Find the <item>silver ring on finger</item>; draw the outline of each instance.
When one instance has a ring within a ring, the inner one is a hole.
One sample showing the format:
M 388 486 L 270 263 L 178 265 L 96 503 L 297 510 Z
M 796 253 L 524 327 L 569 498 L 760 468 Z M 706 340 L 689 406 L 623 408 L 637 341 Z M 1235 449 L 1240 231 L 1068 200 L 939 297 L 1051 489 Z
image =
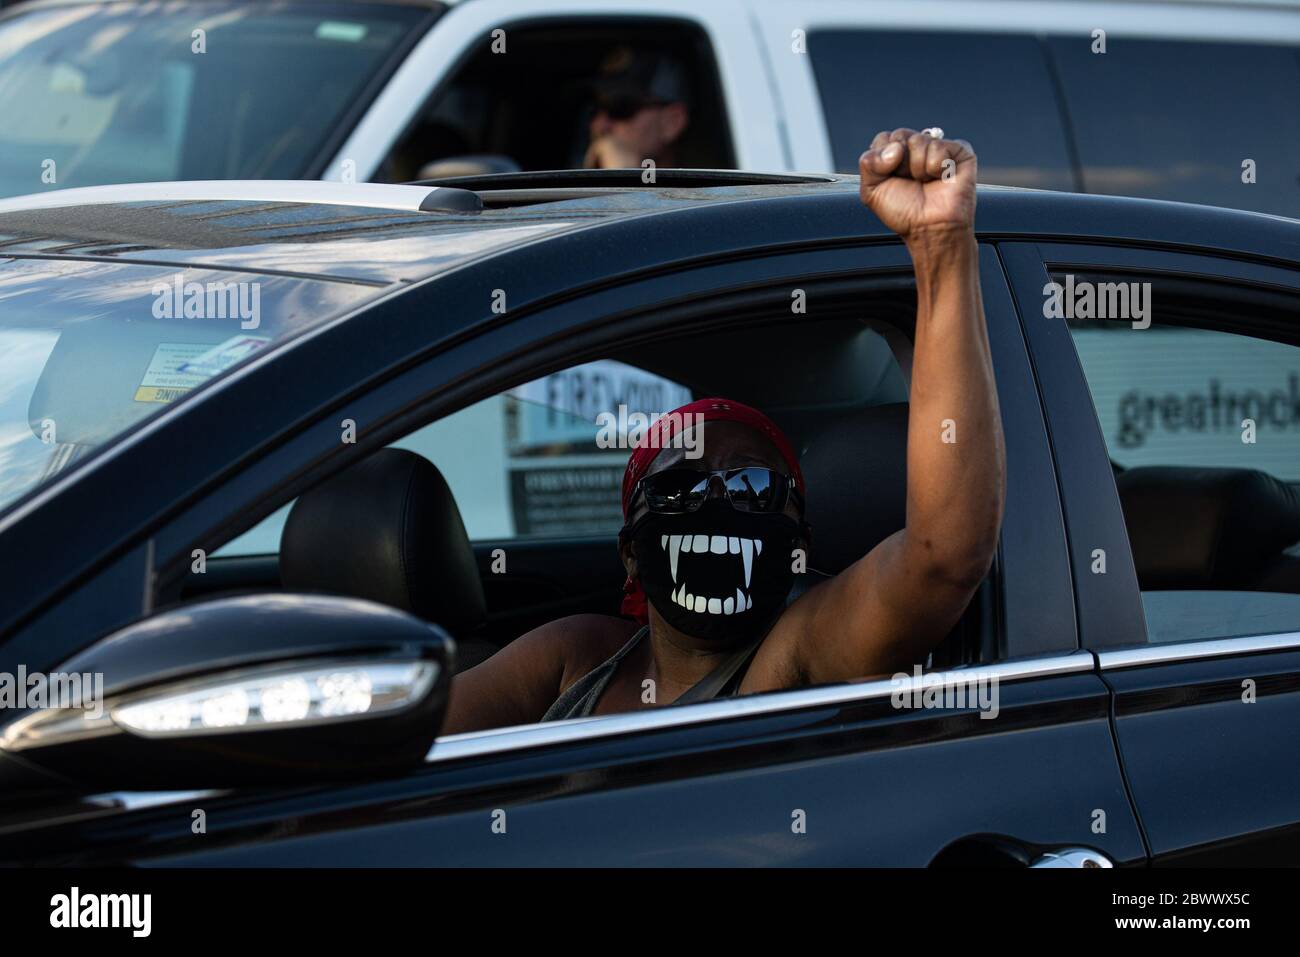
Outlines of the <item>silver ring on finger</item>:
M 942 128 L 937 126 L 924 129 L 922 132 L 931 136 L 936 139 L 943 139 L 945 134 Z

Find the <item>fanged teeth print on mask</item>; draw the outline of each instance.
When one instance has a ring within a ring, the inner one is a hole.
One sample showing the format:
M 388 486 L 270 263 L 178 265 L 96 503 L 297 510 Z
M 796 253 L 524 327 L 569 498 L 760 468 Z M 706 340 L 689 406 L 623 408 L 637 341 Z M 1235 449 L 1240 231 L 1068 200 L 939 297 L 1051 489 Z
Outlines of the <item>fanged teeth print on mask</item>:
M 678 570 L 680 553 L 688 553 L 741 556 L 744 572 L 743 588 L 737 585 L 734 595 L 722 599 L 692 594 L 684 581 L 672 594 L 673 602 L 697 613 L 720 614 L 732 614 L 752 608 L 753 600 L 750 594 L 753 560 L 762 551 L 762 540 L 716 535 L 675 535 L 661 535 L 661 548 L 668 552 L 671 573 L 674 583 L 678 582 Z
M 799 530 L 798 522 L 786 515 L 738 512 L 722 501 L 710 501 L 695 512 L 678 515 L 650 515 L 633 539 L 639 574 L 649 600 L 666 622 L 685 634 L 702 638 L 729 640 L 749 636 L 765 625 L 784 603 L 793 581 L 792 553 Z

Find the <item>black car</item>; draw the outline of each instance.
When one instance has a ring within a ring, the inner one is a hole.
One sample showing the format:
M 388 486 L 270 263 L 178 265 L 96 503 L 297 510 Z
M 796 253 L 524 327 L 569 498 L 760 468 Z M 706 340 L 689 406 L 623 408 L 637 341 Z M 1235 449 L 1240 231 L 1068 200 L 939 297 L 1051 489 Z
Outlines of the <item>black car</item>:
M 997 561 L 958 627 L 914 674 L 433 739 L 451 676 L 543 621 L 578 611 L 617 613 L 623 571 L 614 545 L 623 450 L 597 442 L 596 417 L 674 407 L 677 397 L 724 395 L 763 408 L 800 450 L 814 537 L 804 587 L 834 573 L 902 525 L 908 387 L 916 296 L 906 248 L 860 205 L 856 178 L 661 170 L 653 186 L 631 171 L 517 174 L 402 186 L 220 182 L 74 189 L 0 204 L 0 675 L 12 676 L 0 718 L 0 862 L 75 864 L 1119 865 L 1293 862 L 1300 832 L 1300 491 L 1300 220 L 1172 203 L 983 187 L 978 197 L 981 281 L 1006 437 L 1009 493 Z M 53 699 L 81 674 L 96 687 L 95 713 Z

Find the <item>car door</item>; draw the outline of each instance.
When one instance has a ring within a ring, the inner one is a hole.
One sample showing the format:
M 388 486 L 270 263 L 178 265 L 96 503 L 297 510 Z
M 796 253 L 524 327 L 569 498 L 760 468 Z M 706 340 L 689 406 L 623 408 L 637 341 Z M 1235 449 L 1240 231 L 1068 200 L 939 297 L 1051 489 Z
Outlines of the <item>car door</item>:
M 1008 508 L 975 660 L 944 673 L 912 674 L 633 713 L 445 737 L 435 742 L 424 768 L 401 779 L 281 792 L 136 796 L 114 802 L 111 812 L 27 833 L 23 844 L 64 860 L 204 864 L 355 864 L 916 865 L 971 862 L 1028 863 L 1062 848 L 1085 847 L 1117 863 L 1141 862 L 1144 849 L 1125 793 L 1108 721 L 1109 697 L 1088 653 L 1078 650 L 1063 523 L 1041 409 L 1018 321 L 996 251 L 981 248 L 981 275 L 1008 447 Z M 772 254 L 729 257 L 570 298 L 450 348 L 348 406 L 360 421 L 401 421 L 400 409 L 454 369 L 488 367 L 500 385 L 507 357 L 526 357 L 531 367 L 632 337 L 680 336 L 692 323 L 738 328 L 775 308 L 789 313 L 790 287 L 867 296 L 907 278 L 911 266 L 901 245 L 830 243 L 784 246 Z M 201 518 L 180 516 L 156 538 L 167 551 L 214 522 L 213 508 L 230 508 L 231 496 L 212 495 Z M 303 455 L 310 427 L 253 470 L 295 472 L 285 456 Z M 532 246 L 512 264 L 523 274 L 545 276 L 542 259 L 567 252 Z M 427 308 L 449 293 L 430 284 L 411 291 L 410 309 Z M 313 442 L 318 457 L 331 441 L 337 410 L 331 408 Z M 209 829 L 197 838 L 188 826 L 195 807 L 204 809 Z M 578 328 L 583 339 L 556 346 L 564 331 Z M 769 218 L 769 239 L 792 226 Z
M 1235 252 L 1232 258 L 1122 246 L 1044 243 L 1003 245 L 1043 390 L 1049 426 L 1058 460 L 1076 582 L 1083 647 L 1096 651 L 1102 676 L 1114 694 L 1114 726 L 1127 779 L 1155 864 L 1291 864 L 1299 847 L 1300 783 L 1292 743 L 1300 729 L 1300 585 L 1294 539 L 1300 539 L 1295 482 L 1300 479 L 1300 272 L 1293 263 Z M 1059 285 L 1146 284 L 1148 312 L 1104 321 L 1048 317 L 1043 310 L 1049 281 Z M 1230 244 L 1241 235 L 1222 227 L 1217 237 Z M 1255 234 L 1271 224 L 1252 219 Z

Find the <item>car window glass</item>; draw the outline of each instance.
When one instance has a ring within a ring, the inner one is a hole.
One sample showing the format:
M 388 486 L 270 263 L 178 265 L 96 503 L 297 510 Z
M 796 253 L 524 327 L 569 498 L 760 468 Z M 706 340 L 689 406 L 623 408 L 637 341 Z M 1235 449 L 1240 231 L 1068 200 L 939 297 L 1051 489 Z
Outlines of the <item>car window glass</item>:
M 1109 37 L 1104 54 L 1093 52 L 1090 37 L 1052 37 L 1048 42 L 1058 70 L 1082 166 L 1083 187 L 1087 192 L 1150 197 L 1264 211 L 1294 217 L 1300 209 L 1300 180 L 1297 176 L 1300 153 L 1300 110 L 1296 110 L 1296 94 L 1300 87 L 1300 50 L 1290 46 Z M 1250 160 L 1251 175 L 1242 167 Z
M 1043 49 L 1036 37 L 979 33 L 908 32 L 856 29 L 829 29 L 809 32 L 808 50 L 825 115 L 836 171 L 857 173 L 859 156 L 868 145 L 863 132 L 915 126 L 920 122 L 944 128 L 948 135 L 968 139 L 979 154 L 980 183 L 1055 189 L 1074 188 L 1067 143 Z
M 661 17 L 639 22 L 603 23 L 592 17 L 576 22 L 508 25 L 504 42 L 509 56 L 500 55 L 501 38 L 485 35 L 471 45 L 472 55 L 449 75 L 425 105 L 376 173 L 378 181 L 401 182 L 419 178 L 583 167 L 594 107 L 592 84 L 606 58 L 619 49 L 669 58 L 678 67 L 690 118 L 671 165 L 696 168 L 730 168 L 734 165 L 726 115 L 711 42 L 696 24 Z
M 1300 623 L 1300 602 L 1297 595 L 1238 591 L 1147 591 L 1141 593 L 1148 626 L 1148 637 L 1151 642 L 1176 642 L 1237 636 L 1275 634 L 1295 631 Z
M 447 479 L 471 541 L 529 538 L 612 537 L 622 525 L 620 494 L 622 477 L 629 452 L 625 437 L 638 409 L 667 412 L 691 400 L 690 390 L 665 378 L 617 361 L 599 360 L 566 369 L 473 404 L 428 425 L 393 443 L 394 447 L 413 450 L 433 462 Z M 285 506 L 214 554 L 225 556 L 274 553 L 278 550 L 280 533 L 291 506 Z
M 1260 469 L 1288 482 L 1300 482 L 1300 349 L 1293 345 L 1216 330 L 1157 325 L 1138 331 L 1123 323 L 1078 321 L 1070 326 L 1112 460 L 1124 467 L 1155 465 L 1216 466 Z M 1244 419 L 1256 422 L 1256 442 L 1242 442 Z
M 1069 325 L 1112 461 L 1152 643 L 1300 631 L 1300 378 L 1300 346 L 1227 331 L 1176 325 L 1178 308 L 1160 309 L 1159 284 L 1153 284 L 1154 323 L 1069 319 Z

